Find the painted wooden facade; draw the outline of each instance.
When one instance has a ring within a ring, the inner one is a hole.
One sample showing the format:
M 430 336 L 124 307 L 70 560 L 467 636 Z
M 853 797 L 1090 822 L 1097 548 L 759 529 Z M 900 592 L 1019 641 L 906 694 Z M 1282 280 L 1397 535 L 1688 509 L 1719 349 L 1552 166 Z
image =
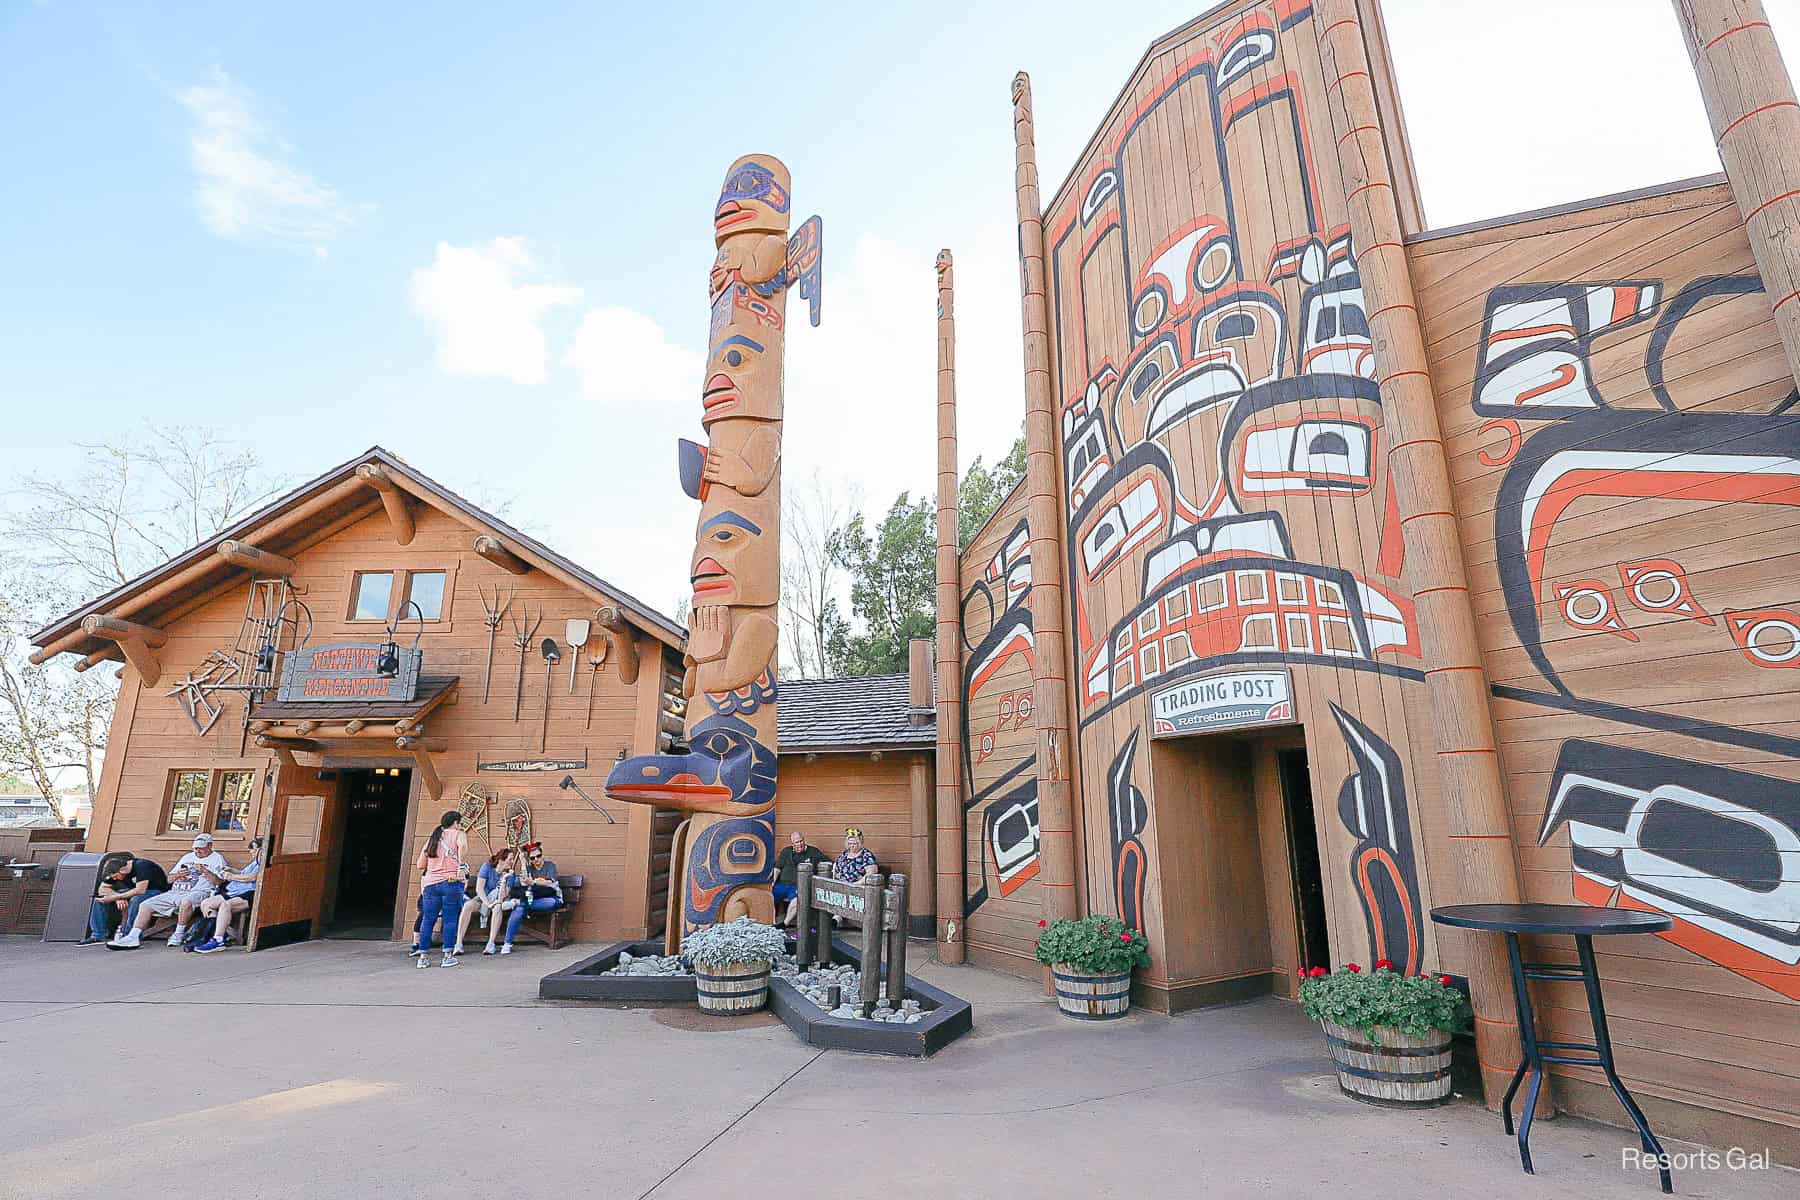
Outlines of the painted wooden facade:
M 1789 357 L 1752 249 L 1793 256 L 1766 218 L 1748 239 L 1743 218 L 1788 201 L 1735 195 L 1722 176 L 1445 231 L 1424 232 L 1376 4 L 1262 0 L 1224 4 L 1153 44 L 1060 188 L 1043 192 L 1041 282 L 1027 205 L 1020 206 L 1028 381 L 1034 376 L 1032 296 L 1044 294 L 1060 527 L 1025 531 L 1025 498 L 1012 496 L 962 555 L 968 944 L 976 961 L 1027 967 L 1037 919 L 1052 915 L 1031 855 L 1002 894 L 987 837 L 996 803 L 1037 796 L 1037 734 L 1016 728 L 1020 701 L 1068 683 L 1081 910 L 1117 914 L 1148 932 L 1155 963 L 1138 980 L 1139 999 L 1168 1010 L 1268 991 L 1290 995 L 1296 966 L 1389 958 L 1407 968 L 1451 971 L 1495 996 L 1491 947 L 1434 929 L 1433 903 L 1511 898 L 1650 908 L 1676 919 L 1672 933 L 1604 946 L 1601 965 L 1621 1068 L 1659 1123 L 1718 1143 L 1750 1138 L 1800 1156 L 1800 598 L 1793 526 L 1800 499 L 1800 411 Z M 982 673 L 980 656 L 1009 612 L 1030 653 L 1029 571 L 1001 600 L 1005 548 L 1049 538 L 1066 566 L 1066 662 L 1032 662 Z M 1158 698 L 1260 672 L 1283 676 L 1290 690 L 1263 728 L 1192 737 L 1159 716 Z M 1560 1103 L 1617 1121 L 1596 1071 L 1562 1069 Z M 1555 1037 L 1588 1037 L 1581 997 L 1552 983 L 1539 1003 Z M 1325 942 L 1309 946 L 1296 860 L 1317 854 Z M 1310 793 L 1314 836 L 1297 844 L 1291 792 Z M 1028 136 L 1021 136 L 1020 195 L 1037 194 Z M 1029 87 L 1014 86 L 1014 124 L 1029 133 Z M 1748 117 L 1708 93 L 1728 130 Z

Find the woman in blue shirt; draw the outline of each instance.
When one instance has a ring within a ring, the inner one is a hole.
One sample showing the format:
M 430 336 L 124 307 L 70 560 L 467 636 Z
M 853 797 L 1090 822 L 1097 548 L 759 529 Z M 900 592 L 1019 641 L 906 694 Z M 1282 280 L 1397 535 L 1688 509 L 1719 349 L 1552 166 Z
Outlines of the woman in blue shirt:
M 262 838 L 255 838 L 248 844 L 252 859 L 240 870 L 228 870 L 223 874 L 223 888 L 201 902 L 200 909 L 202 915 L 214 919 L 214 936 L 194 948 L 196 953 L 206 954 L 221 951 L 229 945 L 231 940 L 230 925 L 235 914 L 249 909 L 252 905 L 262 865 L 260 859 Z
M 867 874 L 879 870 L 876 856 L 864 846 L 862 831 L 852 826 L 844 831 L 844 852 L 835 860 L 833 868 L 835 880 L 847 883 L 860 883 Z
M 464 940 L 472 918 L 479 912 L 482 925 L 489 932 L 483 954 L 491 955 L 496 952 L 495 939 L 501 924 L 500 913 L 518 905 L 518 899 L 511 894 L 516 883 L 516 850 L 511 847 L 505 847 L 490 855 L 477 874 L 475 880 L 475 895 L 466 899 L 459 920 L 455 954 L 463 953 Z

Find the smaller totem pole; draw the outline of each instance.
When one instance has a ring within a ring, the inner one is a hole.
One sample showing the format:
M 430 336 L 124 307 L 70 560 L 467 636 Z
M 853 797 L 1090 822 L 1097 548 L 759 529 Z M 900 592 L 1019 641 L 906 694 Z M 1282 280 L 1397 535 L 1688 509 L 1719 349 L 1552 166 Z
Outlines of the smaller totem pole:
M 709 445 L 682 440 L 679 459 L 683 490 L 701 503 L 690 573 L 693 592 L 683 693 L 691 700 L 685 746 L 620 761 L 609 774 L 605 790 L 611 798 L 690 813 L 675 833 L 665 945 L 674 954 L 688 931 L 744 915 L 771 922 L 777 756 L 776 723 L 780 574 L 780 479 L 786 291 L 797 283 L 815 326 L 820 312 L 820 219 L 812 216 L 789 240 L 790 194 L 787 168 L 772 156 L 750 155 L 733 163 L 714 211 L 718 254 L 710 274 L 711 320 L 701 419 Z

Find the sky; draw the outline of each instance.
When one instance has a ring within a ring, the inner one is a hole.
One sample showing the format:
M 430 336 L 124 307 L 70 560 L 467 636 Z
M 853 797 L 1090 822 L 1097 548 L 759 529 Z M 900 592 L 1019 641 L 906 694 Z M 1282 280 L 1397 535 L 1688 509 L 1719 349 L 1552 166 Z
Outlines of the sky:
M 1150 41 L 1200 12 L 1200 4 L 1142 0 L 1123 9 L 1044 0 L 1028 24 L 1016 4 L 786 5 L 536 3 L 523 6 L 0 1 L 0 399 L 9 472 L 71 470 L 79 441 L 146 421 L 212 427 L 295 483 L 378 443 L 665 612 L 684 594 L 694 512 L 675 482 L 675 440 L 697 436 L 713 200 L 728 164 L 747 151 L 774 152 L 792 169 L 795 218 L 824 217 L 824 324 L 809 329 L 790 303 L 784 469 L 789 492 L 815 477 L 881 511 L 898 492 L 934 486 L 934 255 L 946 245 L 956 254 L 961 460 L 1000 456 L 1023 416 L 1009 84 L 1021 67 L 1033 76 L 1040 170 L 1047 196 L 1059 184 Z M 1389 0 L 1384 6 L 1428 227 L 1442 227 L 1720 170 L 1668 0 Z M 1800 0 L 1764 0 L 1791 65 L 1800 63 Z

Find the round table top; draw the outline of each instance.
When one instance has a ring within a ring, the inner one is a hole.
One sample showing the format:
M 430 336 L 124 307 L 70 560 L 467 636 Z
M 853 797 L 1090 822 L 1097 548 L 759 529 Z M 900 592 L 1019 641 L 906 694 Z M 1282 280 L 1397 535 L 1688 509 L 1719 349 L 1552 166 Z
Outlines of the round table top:
M 1632 933 L 1653 933 L 1672 929 L 1672 919 L 1659 913 L 1575 905 L 1539 903 L 1493 903 L 1443 906 L 1431 910 L 1431 919 L 1438 924 L 1481 930 L 1535 934 L 1595 935 Z

